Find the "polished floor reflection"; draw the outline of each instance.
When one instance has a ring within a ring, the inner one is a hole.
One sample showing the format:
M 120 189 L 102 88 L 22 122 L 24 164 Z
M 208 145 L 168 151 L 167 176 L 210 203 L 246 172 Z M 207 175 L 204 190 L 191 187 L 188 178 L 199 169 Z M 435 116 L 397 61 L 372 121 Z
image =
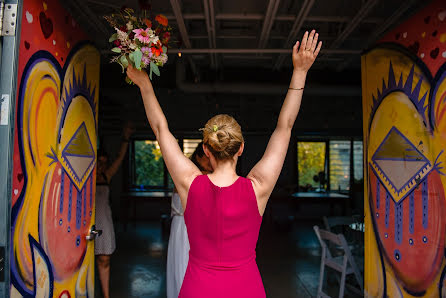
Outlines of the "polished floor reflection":
M 262 226 L 257 249 L 257 261 L 268 297 L 277 297 L 281 298 L 294 297 L 316 297 L 319 279 L 320 249 L 319 244 L 312 228 L 314 224 L 322 225 L 318 222 L 304 221 L 289 223 L 279 226 L 265 221 Z M 111 298 L 126 297 L 166 297 L 166 262 L 168 235 L 163 230 L 160 222 L 147 222 L 128 225 L 126 232 L 119 224 L 116 225 L 117 249 L 111 260 Z M 333 297 L 337 297 L 339 288 L 333 273 L 329 274 L 328 283 L 330 287 L 326 290 Z M 96 289 L 96 296 L 101 298 L 98 281 Z M 345 297 L 355 297 L 347 293 Z

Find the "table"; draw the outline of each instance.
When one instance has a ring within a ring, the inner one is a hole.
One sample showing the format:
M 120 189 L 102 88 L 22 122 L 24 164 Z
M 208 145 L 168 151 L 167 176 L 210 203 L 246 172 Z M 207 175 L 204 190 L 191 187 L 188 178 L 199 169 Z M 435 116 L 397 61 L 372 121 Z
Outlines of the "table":
M 296 192 L 291 195 L 292 197 L 299 198 L 308 198 L 325 199 L 323 198 L 330 199 L 348 199 L 349 197 L 348 195 L 332 192 Z
M 331 192 L 296 192 L 291 195 L 291 198 L 296 199 L 298 203 L 317 204 L 325 204 L 330 206 L 330 215 L 334 215 L 334 208 L 337 204 L 340 206 L 343 214 L 345 214 L 346 207 L 351 201 L 349 195 L 339 193 Z
M 133 217 L 135 220 L 136 216 L 137 205 L 148 202 L 158 202 L 156 203 L 162 202 L 166 200 L 170 200 L 172 196 L 172 191 L 129 191 L 131 192 L 126 192 L 121 195 L 121 217 L 123 220 L 124 230 L 126 230 L 129 219 L 129 213 L 130 209 L 133 209 Z

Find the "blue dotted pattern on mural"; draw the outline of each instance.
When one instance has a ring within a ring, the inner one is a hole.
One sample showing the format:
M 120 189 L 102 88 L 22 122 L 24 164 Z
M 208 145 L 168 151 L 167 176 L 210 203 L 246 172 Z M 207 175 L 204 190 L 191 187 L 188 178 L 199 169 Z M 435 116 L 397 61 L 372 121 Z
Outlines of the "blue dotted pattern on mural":
M 423 213 L 422 220 L 423 228 L 426 229 L 428 228 L 428 184 L 427 179 L 424 179 L 423 183 L 422 184 L 422 209 Z
M 60 197 L 60 213 L 64 212 L 63 211 L 64 194 L 64 173 L 61 169 L 61 180 Z
M 376 189 L 376 208 L 379 209 L 380 205 L 380 183 L 378 179 L 377 178 Z
M 70 182 L 69 190 L 69 194 L 68 211 L 68 222 L 72 221 L 71 220 L 71 216 L 72 202 L 72 191 L 73 185 L 71 181 Z
M 86 189 L 86 185 L 83 190 L 84 194 L 83 195 L 84 200 L 83 205 L 84 203 L 83 210 L 83 215 L 85 219 L 86 217 L 86 208 L 87 202 Z
M 76 211 L 76 229 L 78 229 L 78 231 L 81 227 L 82 207 L 82 192 L 78 191 L 77 194 Z
M 387 191 L 386 193 L 385 212 L 385 224 L 387 229 L 389 225 L 389 221 L 390 205 L 390 195 Z
M 414 191 L 412 191 L 409 197 L 409 230 L 410 234 L 413 234 L 414 232 L 414 221 L 415 217 L 414 213 L 415 205 L 415 196 Z
M 92 204 L 93 196 L 92 197 L 93 189 L 93 179 L 94 178 L 90 177 L 90 209 L 92 208 Z
M 403 209 L 402 204 L 403 202 L 398 203 L 400 204 L 396 204 L 395 209 L 395 241 L 399 244 L 401 244 L 402 240 L 402 236 L 403 216 Z
M 399 250 L 397 248 L 394 252 L 394 256 L 397 261 L 399 262 L 401 259 L 401 254 Z

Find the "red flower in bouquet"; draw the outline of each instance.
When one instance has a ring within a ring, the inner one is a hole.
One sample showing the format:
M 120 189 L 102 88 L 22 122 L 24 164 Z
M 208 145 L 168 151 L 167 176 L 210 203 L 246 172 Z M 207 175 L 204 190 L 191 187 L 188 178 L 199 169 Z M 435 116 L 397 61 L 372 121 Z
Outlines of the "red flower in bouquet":
M 170 32 L 165 32 L 162 37 L 162 43 L 166 45 L 167 45 L 170 39 L 170 36 L 171 38 Z
M 165 27 L 169 26 L 168 25 L 168 20 L 164 15 L 160 14 L 156 16 L 155 19 L 158 23 Z
M 144 19 L 144 22 L 148 28 L 151 28 L 152 26 L 152 22 L 148 19 Z
M 151 50 L 152 50 L 152 54 L 153 54 L 158 57 L 159 56 L 160 56 L 163 51 L 162 52 L 162 48 L 154 47 L 152 47 Z

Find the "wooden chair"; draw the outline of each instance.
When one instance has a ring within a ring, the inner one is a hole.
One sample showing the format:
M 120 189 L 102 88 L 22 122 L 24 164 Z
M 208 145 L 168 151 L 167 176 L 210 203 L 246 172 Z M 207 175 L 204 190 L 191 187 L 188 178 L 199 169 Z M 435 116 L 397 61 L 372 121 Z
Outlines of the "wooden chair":
M 363 286 L 363 279 L 352 255 L 349 247 L 343 235 L 341 234 L 337 234 L 321 229 L 317 226 L 314 226 L 314 229 L 322 248 L 321 264 L 320 269 L 320 277 L 318 289 L 317 298 L 322 297 L 331 297 L 322 291 L 324 280 L 324 274 L 325 266 L 329 267 L 341 273 L 339 296 L 340 298 L 344 297 L 345 288 L 346 286 L 351 290 L 362 296 L 364 291 Z M 343 255 L 333 257 L 328 245 L 331 243 L 343 251 Z M 353 274 L 358 284 L 360 289 L 349 284 L 346 284 L 346 277 L 351 274 Z

